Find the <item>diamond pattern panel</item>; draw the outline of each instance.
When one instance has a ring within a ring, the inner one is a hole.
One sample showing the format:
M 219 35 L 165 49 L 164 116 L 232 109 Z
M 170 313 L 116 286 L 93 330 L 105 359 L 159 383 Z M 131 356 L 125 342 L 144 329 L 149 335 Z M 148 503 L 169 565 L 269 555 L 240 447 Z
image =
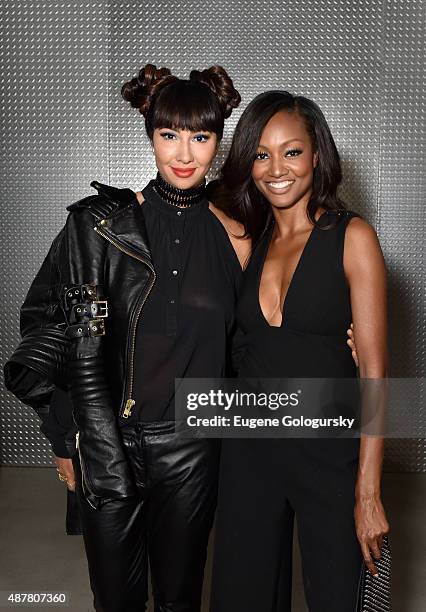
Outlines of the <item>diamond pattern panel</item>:
M 424 84 L 425 13 L 423 0 L 403 4 L 397 0 L 362 0 L 356 3 L 331 0 L 264 0 L 234 0 L 162 2 L 102 1 L 65 3 L 43 0 L 32 2 L 4 0 L 1 20 L 2 110 L 1 136 L 4 144 L 0 153 L 5 178 L 1 187 L 4 213 L 2 223 L 5 263 L 3 270 L 5 286 L 1 353 L 4 359 L 10 354 L 18 338 L 17 309 L 51 241 L 65 219 L 65 205 L 90 192 L 89 183 L 93 178 L 118 186 L 141 189 L 155 173 L 153 155 L 144 131 L 143 117 L 120 98 L 120 86 L 148 62 L 169 67 L 178 76 L 187 77 L 191 69 L 223 64 L 242 95 L 242 106 L 228 119 L 220 153 L 211 173 L 213 178 L 224 158 L 238 117 L 252 97 L 265 89 L 281 88 L 313 98 L 325 112 L 342 156 L 345 178 L 341 193 L 350 207 L 362 213 L 377 228 L 389 270 L 391 364 L 393 376 L 425 376 L 424 201 L 425 197 Z M 38 430 L 38 420 L 8 394 L 2 393 L 2 462 L 12 464 L 50 463 L 49 449 Z M 391 470 L 424 471 L 426 467 L 423 413 L 417 440 L 388 440 L 386 468 Z M 424 387 L 419 381 L 419 393 L 424 395 Z
M 2 285 L 8 289 L 2 293 L 1 347 L 2 364 L 11 353 L 19 338 L 19 307 L 54 237 L 66 219 L 65 206 L 93 191 L 89 186 L 91 179 L 108 180 L 108 76 L 109 72 L 108 33 L 109 16 L 108 5 L 103 1 L 67 3 L 44 0 L 6 0 L 2 2 L 0 59 L 2 71 L 0 92 L 2 121 L 0 126 L 2 179 L 0 188 L 2 207 L 1 227 L 3 252 Z M 42 465 L 51 463 L 50 446 L 38 430 L 38 416 L 3 390 L 1 414 L 1 462 L 13 465 Z

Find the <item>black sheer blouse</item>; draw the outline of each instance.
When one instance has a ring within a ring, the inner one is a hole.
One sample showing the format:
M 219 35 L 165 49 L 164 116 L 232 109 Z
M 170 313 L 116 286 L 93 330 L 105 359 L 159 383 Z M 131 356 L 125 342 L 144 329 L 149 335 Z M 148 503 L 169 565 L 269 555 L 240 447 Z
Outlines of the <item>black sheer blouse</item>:
M 140 421 L 174 420 L 175 378 L 220 377 L 226 374 L 227 358 L 229 354 L 229 338 L 234 325 L 234 309 L 242 274 L 239 262 L 225 229 L 220 221 L 209 208 L 208 201 L 204 199 L 188 208 L 179 208 L 162 199 L 154 188 L 155 181 L 151 181 L 142 192 L 145 199 L 142 205 L 154 266 L 157 276 L 154 286 L 142 310 L 138 323 L 135 348 L 135 386 L 134 393 L 135 405 L 132 412 Z

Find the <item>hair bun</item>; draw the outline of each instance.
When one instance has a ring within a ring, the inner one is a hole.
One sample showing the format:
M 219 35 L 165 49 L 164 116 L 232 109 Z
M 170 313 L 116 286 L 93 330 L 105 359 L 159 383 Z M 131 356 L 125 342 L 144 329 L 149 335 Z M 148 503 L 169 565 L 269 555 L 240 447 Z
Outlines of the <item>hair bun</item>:
M 138 76 L 124 83 L 121 89 L 121 94 L 124 99 L 130 103 L 133 108 L 137 108 L 142 115 L 146 116 L 153 98 L 160 89 L 178 79 L 178 78 L 171 74 L 171 71 L 166 67 L 158 68 L 152 64 L 146 64 L 139 72 Z
M 234 87 L 232 80 L 224 68 L 218 65 L 216 65 L 202 71 L 192 70 L 190 74 L 190 80 L 199 82 L 204 84 L 210 88 L 212 92 L 216 95 L 222 108 L 225 119 L 230 116 L 234 108 L 238 107 L 241 101 L 241 97 L 239 93 Z

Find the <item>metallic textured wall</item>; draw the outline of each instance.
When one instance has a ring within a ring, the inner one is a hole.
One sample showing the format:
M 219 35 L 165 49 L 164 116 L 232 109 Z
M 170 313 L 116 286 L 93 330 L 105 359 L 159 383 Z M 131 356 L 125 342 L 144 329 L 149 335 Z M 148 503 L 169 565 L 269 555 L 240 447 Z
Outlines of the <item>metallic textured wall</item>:
M 108 171 L 108 139 L 109 11 L 104 0 L 71 3 L 48 0 L 4 0 L 1 7 L 0 31 L 1 91 L 1 210 L 3 261 L 2 272 L 1 364 L 10 355 L 19 338 L 18 309 L 54 237 L 66 219 L 65 205 L 87 194 L 90 181 L 96 176 L 106 179 Z M 1 414 L 1 461 L 7 464 L 42 465 L 51 462 L 50 445 L 38 430 L 38 419 L 29 408 L 21 404 L 3 389 Z
M 425 362 L 424 207 L 425 189 L 424 179 L 425 147 L 423 131 L 425 96 L 424 61 L 425 13 L 423 1 L 381 0 L 289 0 L 234 0 L 162 2 L 153 0 L 118 2 L 62 3 L 50 1 L 3 3 L 1 22 L 3 46 L 1 53 L 3 115 L 1 133 L 6 143 L 1 153 L 4 178 L 2 182 L 6 283 L 1 352 L 2 360 L 9 355 L 17 340 L 17 309 L 53 237 L 65 219 L 65 205 L 90 192 L 90 179 L 140 190 L 156 172 L 142 117 L 120 98 L 120 86 L 146 62 L 167 66 L 178 76 L 187 77 L 191 68 L 203 68 L 218 63 L 225 66 L 242 95 L 243 103 L 228 120 L 220 154 L 211 176 L 223 161 L 235 124 L 243 108 L 254 95 L 266 89 L 281 88 L 310 97 L 319 103 L 329 121 L 343 160 L 345 178 L 342 193 L 349 206 L 365 215 L 377 228 L 389 268 L 391 358 L 393 376 L 424 376 Z M 3 393 L 2 424 L 3 463 L 41 464 L 50 462 L 49 449 L 38 432 L 37 419 L 11 396 Z M 424 439 L 391 441 L 387 445 L 387 469 L 422 471 L 426 468 Z

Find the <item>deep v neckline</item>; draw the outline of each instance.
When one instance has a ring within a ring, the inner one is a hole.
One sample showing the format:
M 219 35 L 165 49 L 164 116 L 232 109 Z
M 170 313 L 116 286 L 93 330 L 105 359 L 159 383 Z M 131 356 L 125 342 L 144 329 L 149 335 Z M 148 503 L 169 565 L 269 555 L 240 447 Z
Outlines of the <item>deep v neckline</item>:
M 257 305 L 263 320 L 268 327 L 280 329 L 283 325 L 287 318 L 285 315 L 288 298 L 294 284 L 294 280 L 298 273 L 304 260 L 307 249 L 317 228 L 317 225 L 320 220 L 327 211 L 324 211 L 317 220 L 316 224 L 312 228 L 302 250 L 291 278 L 284 298 L 281 310 L 281 320 L 280 325 L 271 325 L 266 318 L 260 302 L 260 288 L 264 266 L 270 246 L 273 232 L 275 228 L 275 221 L 272 225 L 268 233 L 268 237 L 265 241 L 266 245 L 264 248 L 261 258 L 257 280 Z

